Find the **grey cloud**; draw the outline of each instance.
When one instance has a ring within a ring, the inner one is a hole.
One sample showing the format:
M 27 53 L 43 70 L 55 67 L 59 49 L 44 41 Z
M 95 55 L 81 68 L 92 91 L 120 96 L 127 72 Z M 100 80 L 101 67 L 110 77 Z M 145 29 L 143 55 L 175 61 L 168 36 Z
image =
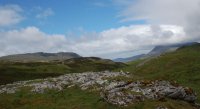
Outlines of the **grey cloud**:
M 159 26 L 159 32 L 153 30 L 150 25 L 145 25 L 135 26 L 133 25 L 125 27 L 115 28 L 98 33 L 89 33 L 85 34 L 81 37 L 76 39 L 71 39 L 63 35 L 56 35 L 47 34 L 41 31 L 35 27 L 28 27 L 23 29 L 0 32 L 0 46 L 1 55 L 2 55 L 31 52 L 37 52 L 41 51 L 46 52 L 53 52 L 66 51 L 75 52 L 83 56 L 97 56 L 105 58 L 114 58 L 123 56 L 125 57 L 131 54 L 143 53 L 148 51 L 152 47 L 158 44 L 170 43 L 171 42 L 175 43 L 178 37 L 183 34 L 182 32 L 182 28 L 177 26 L 166 26 L 168 25 Z M 169 31 L 173 33 L 171 37 L 166 40 L 165 32 L 169 32 Z M 153 36 L 160 33 L 159 38 Z
M 135 0 L 125 0 L 129 2 L 128 3 L 124 3 L 116 2 L 119 0 L 114 0 L 115 3 L 117 3 L 123 7 L 121 11 L 120 12 L 119 16 L 121 16 L 123 22 L 124 21 L 141 20 L 141 19 L 145 20 L 150 24 L 155 25 L 160 25 L 164 24 L 171 25 L 178 25 L 183 27 L 185 32 L 186 32 L 186 36 L 184 38 L 186 37 L 185 41 L 200 41 L 200 14 L 200 0 L 138 0 L 136 3 Z M 171 36 L 171 32 L 166 32 L 165 35 L 167 36 Z M 184 40 L 182 39 L 177 39 L 180 40 Z M 179 37 L 182 38 L 182 36 Z
M 185 30 L 187 34 L 188 38 L 188 41 L 189 40 L 196 41 L 200 41 L 200 10 L 199 12 L 200 9 L 200 1 L 199 4 L 199 9 L 197 10 L 196 10 L 188 16 L 186 21 L 187 21 L 185 26 Z M 191 39 L 192 38 L 189 38 L 191 36 L 195 37 Z
M 29 27 L 20 29 L 4 31 L 0 29 L 0 55 L 14 54 L 18 53 L 33 52 L 37 52 L 41 51 L 46 52 L 50 52 L 69 51 L 78 53 L 83 56 L 97 56 L 105 58 L 127 57 L 133 54 L 142 53 L 146 52 L 156 45 L 164 44 L 168 44 L 181 42 L 192 41 L 196 41 L 200 39 L 200 26 L 199 0 L 150 0 L 140 0 L 135 4 L 134 0 L 114 0 L 118 5 L 122 5 L 123 9 L 120 13 L 120 16 L 123 17 L 123 21 L 135 20 L 140 19 L 144 19 L 148 21 L 149 25 L 136 25 L 124 26 L 117 28 L 112 28 L 108 30 L 103 31 L 99 33 L 87 33 L 82 34 L 79 38 L 74 39 L 65 35 L 54 35 L 45 33 L 40 30 L 36 27 Z M 2 10 L 9 9 L 9 13 L 10 12 L 15 14 L 8 14 L 13 16 L 6 16 L 11 20 L 5 25 L 10 25 L 18 23 L 22 20 L 21 17 L 20 12 L 23 11 L 19 6 L 10 6 L 6 7 L 0 7 L 0 14 Z M 39 18 L 46 17 L 53 14 L 50 12 L 45 12 L 43 10 Z M 0 26 L 6 24 L 1 24 L 0 20 Z

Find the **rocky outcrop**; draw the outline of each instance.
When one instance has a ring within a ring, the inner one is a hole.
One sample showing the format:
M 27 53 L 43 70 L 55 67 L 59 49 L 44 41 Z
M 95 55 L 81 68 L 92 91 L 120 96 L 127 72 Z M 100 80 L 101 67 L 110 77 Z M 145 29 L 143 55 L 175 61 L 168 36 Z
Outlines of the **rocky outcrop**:
M 159 106 L 154 109 L 168 109 L 168 108 L 163 106 Z
M 2 85 L 0 87 L 0 93 L 14 93 L 23 87 L 30 87 L 32 92 L 41 93 L 42 93 L 46 90 L 44 89 L 52 89 L 61 90 L 66 87 L 70 87 L 76 85 L 80 87 L 81 87 L 82 90 L 85 90 L 92 86 L 98 85 L 98 90 L 105 86 L 107 84 L 109 84 L 108 80 L 104 79 L 105 78 L 120 76 L 127 76 L 126 73 L 120 72 L 111 72 L 105 71 L 103 72 L 94 72 L 78 73 L 68 74 L 60 76 L 55 78 L 39 79 L 26 81 L 22 81 L 16 82 L 12 84 Z
M 0 86 L 0 94 L 3 93 L 15 93 L 16 91 L 20 91 L 21 88 L 26 87 L 30 88 L 30 91 L 37 93 L 43 93 L 48 89 L 54 89 L 59 91 L 64 89 L 65 88 L 76 86 L 80 87 L 83 90 L 93 90 L 98 91 L 100 92 L 100 96 L 106 101 L 112 104 L 114 104 L 122 106 L 126 106 L 130 104 L 143 101 L 147 99 L 153 99 L 151 100 L 160 99 L 167 97 L 167 98 L 183 100 L 185 101 L 194 103 L 196 99 L 196 95 L 194 91 L 192 89 L 175 84 L 168 81 L 161 80 L 149 81 L 118 81 L 114 79 L 109 79 L 111 78 L 119 76 L 129 77 L 128 72 L 127 73 L 123 72 L 111 72 L 105 71 L 103 72 L 96 72 L 76 73 L 63 75 L 55 78 L 40 79 L 27 81 L 22 81 Z M 158 109 L 162 108 L 158 107 Z
M 132 103 L 143 101 L 146 99 L 161 99 L 167 97 L 169 98 L 183 100 L 189 102 L 195 102 L 196 98 L 196 95 L 192 89 L 185 87 L 181 86 L 177 86 L 171 85 L 173 84 L 167 81 L 157 80 L 155 81 L 143 81 L 129 82 L 125 83 L 121 82 L 116 85 L 113 85 L 111 89 L 110 87 L 109 89 L 110 85 L 106 87 L 105 87 L 104 91 L 101 95 L 105 100 L 113 104 L 124 105 L 126 105 Z

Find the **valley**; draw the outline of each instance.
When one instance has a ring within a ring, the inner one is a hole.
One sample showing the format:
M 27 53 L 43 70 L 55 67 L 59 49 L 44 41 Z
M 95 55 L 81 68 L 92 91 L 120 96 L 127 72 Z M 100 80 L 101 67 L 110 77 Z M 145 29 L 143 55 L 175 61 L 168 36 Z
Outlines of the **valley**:
M 16 107 L 21 108 L 58 108 L 64 108 L 70 104 L 69 109 L 74 108 L 80 108 L 93 109 L 94 107 L 99 109 L 104 108 L 112 109 L 121 108 L 128 109 L 132 108 L 139 109 L 164 109 L 162 108 L 171 109 L 199 109 L 200 97 L 199 81 L 200 75 L 200 44 L 196 43 L 188 46 L 183 46 L 172 52 L 164 53 L 155 57 L 145 58 L 126 63 L 114 62 L 111 60 L 92 57 L 81 57 L 64 60 L 57 60 L 46 62 L 24 62 L 2 61 L 1 63 L 0 72 L 1 76 L 0 97 L 1 104 L 0 108 L 12 108 Z

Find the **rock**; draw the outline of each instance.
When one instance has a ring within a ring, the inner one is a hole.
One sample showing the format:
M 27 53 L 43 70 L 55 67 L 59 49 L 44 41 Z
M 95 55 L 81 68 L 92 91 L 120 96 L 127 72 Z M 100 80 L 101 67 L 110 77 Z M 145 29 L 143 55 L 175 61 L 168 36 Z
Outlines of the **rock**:
M 32 87 L 31 91 L 38 93 L 44 93 L 45 89 L 50 89 L 61 90 L 66 86 L 71 87 L 68 85 L 73 85 L 71 86 L 77 85 L 81 87 L 84 90 L 94 85 L 96 85 L 102 87 L 104 86 L 102 85 L 108 81 L 103 79 L 103 78 L 121 76 L 125 76 L 126 74 L 122 72 L 112 72 L 106 71 L 104 72 L 94 72 L 76 73 L 63 75 L 55 78 L 42 79 L 38 79 L 34 80 L 24 81 L 14 82 L 13 84 L 1 85 L 0 88 L 0 94 L 3 93 L 14 93 L 19 89 L 22 87 Z
M 194 106 L 198 109 L 200 109 L 200 104 L 196 103 L 194 103 Z
M 159 106 L 154 109 L 168 109 L 168 108 L 163 106 Z
M 119 72 L 113 72 L 105 71 L 103 72 L 91 72 L 79 73 L 67 74 L 59 76 L 54 78 L 40 79 L 25 81 L 14 82 L 13 84 L 1 85 L 0 88 L 0 94 L 3 93 L 14 93 L 24 87 L 31 87 L 30 91 L 37 93 L 45 93 L 46 88 L 47 89 L 51 89 L 60 91 L 66 88 L 71 88 L 69 87 L 77 86 L 81 88 L 83 90 L 91 90 L 100 91 L 100 96 L 106 101 L 112 104 L 123 106 L 126 106 L 134 103 L 143 101 L 146 99 L 150 99 L 155 100 L 153 99 L 161 100 L 167 97 L 167 98 L 183 100 L 189 102 L 194 103 L 197 98 L 196 97 L 196 93 L 190 88 L 185 87 L 172 83 L 168 81 L 157 80 L 153 81 L 146 81 L 148 80 L 142 81 L 125 81 L 107 80 L 111 77 L 115 77 L 120 76 L 129 77 L 128 73 L 124 73 L 123 71 Z M 168 109 L 161 106 L 160 106 L 155 109 Z

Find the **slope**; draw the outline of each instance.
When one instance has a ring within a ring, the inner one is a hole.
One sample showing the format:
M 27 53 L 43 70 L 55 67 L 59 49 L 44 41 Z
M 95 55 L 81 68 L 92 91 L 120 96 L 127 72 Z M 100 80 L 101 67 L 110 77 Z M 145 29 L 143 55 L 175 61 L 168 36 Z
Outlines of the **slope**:
M 152 79 L 150 80 L 157 79 L 163 79 L 173 81 L 175 81 L 180 84 L 191 87 L 197 92 L 198 96 L 199 99 L 200 97 L 200 71 L 200 44 L 196 44 L 189 46 L 185 46 L 180 48 L 176 51 L 171 53 L 167 53 L 159 56 L 159 57 L 151 59 L 147 61 L 145 59 L 143 60 L 139 60 L 132 62 L 129 63 L 129 66 L 125 67 L 123 70 L 131 72 L 135 75 L 133 78 L 137 77 L 137 79 Z M 141 63 L 143 63 L 143 65 L 137 66 Z
M 167 45 L 159 45 L 154 47 L 150 52 L 146 54 L 142 54 L 126 58 L 118 58 L 113 60 L 116 62 L 129 62 L 134 61 L 139 59 L 143 59 L 151 57 L 155 57 L 165 53 L 167 53 L 175 51 L 179 48 L 183 46 L 188 46 L 196 44 L 199 44 L 196 42 L 188 42 L 186 43 L 182 43 Z
M 42 62 L 12 62 L 8 61 L 4 62 L 0 61 L 0 84 L 4 84 L 9 83 L 16 81 L 27 80 L 41 78 L 52 77 L 68 73 L 79 73 L 89 71 L 97 71 L 112 70 L 117 68 L 121 68 L 125 66 L 126 66 L 126 64 L 115 62 L 114 62 L 110 60 L 93 57 L 81 57 L 79 58 L 75 58 L 62 61 L 56 60 L 58 61 Z
M 75 53 L 70 52 L 66 52 L 52 53 L 36 52 L 38 53 L 31 53 L 21 54 L 11 55 L 0 57 L 0 60 L 3 61 L 13 61 L 17 62 L 15 61 L 20 62 L 44 62 L 56 60 L 64 60 L 68 59 L 81 57 L 81 56 Z

